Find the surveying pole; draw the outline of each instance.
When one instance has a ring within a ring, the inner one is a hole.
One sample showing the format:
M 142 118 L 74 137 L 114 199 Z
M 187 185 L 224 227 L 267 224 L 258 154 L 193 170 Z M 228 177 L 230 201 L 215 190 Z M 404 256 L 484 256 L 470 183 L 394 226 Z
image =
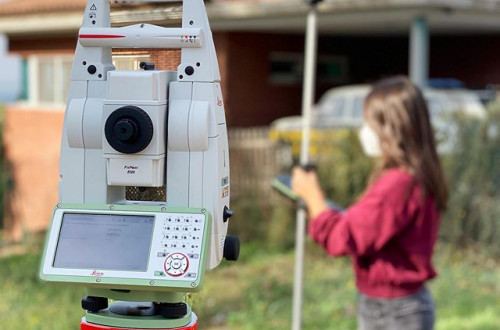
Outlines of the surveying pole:
M 323 0 L 306 0 L 310 6 L 309 12 L 307 18 L 305 49 L 304 81 L 303 86 L 302 115 L 302 119 L 303 123 L 302 128 L 301 145 L 300 164 L 305 167 L 309 162 L 310 129 L 311 125 L 311 112 L 314 102 L 316 69 L 317 45 L 317 4 Z M 295 262 L 292 315 L 292 330 L 301 330 L 302 318 L 303 282 L 303 277 L 305 241 L 306 211 L 305 207 L 299 207 L 296 216 L 296 235 Z

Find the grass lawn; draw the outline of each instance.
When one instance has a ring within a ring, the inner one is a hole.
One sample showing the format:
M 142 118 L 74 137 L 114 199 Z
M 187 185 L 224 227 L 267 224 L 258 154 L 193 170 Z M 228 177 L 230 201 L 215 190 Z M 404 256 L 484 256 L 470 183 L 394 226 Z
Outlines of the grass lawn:
M 249 246 L 243 246 L 241 260 L 236 263 L 226 264 L 207 274 L 204 289 L 188 298 L 200 318 L 200 329 L 290 329 L 294 253 L 268 253 L 260 248 Z M 438 319 L 437 329 L 500 329 L 500 262 L 481 257 L 471 251 L 464 253 L 449 253 L 440 246 L 435 262 L 441 275 L 429 285 L 436 299 Z M 79 320 L 83 313 L 79 305 L 84 292 L 82 288 L 66 285 L 42 284 L 37 278 L 39 255 L 25 255 L 0 259 L 0 329 L 5 330 L 75 330 L 79 329 Z M 303 329 L 356 329 L 356 292 L 349 262 L 345 259 L 328 258 L 314 246 L 309 246 L 306 257 L 304 303 L 303 308 Z

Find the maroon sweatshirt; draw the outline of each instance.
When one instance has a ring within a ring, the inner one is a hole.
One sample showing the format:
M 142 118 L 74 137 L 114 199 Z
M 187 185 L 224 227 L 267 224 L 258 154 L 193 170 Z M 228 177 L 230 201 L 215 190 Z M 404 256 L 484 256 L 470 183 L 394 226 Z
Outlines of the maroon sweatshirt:
M 345 255 L 352 255 L 358 290 L 365 295 L 377 298 L 395 298 L 409 295 L 419 290 L 424 282 L 438 275 L 430 262 L 437 236 L 440 215 L 431 196 L 423 196 L 421 187 L 407 172 L 397 169 L 388 170 L 380 179 L 379 178 L 358 202 L 347 209 L 345 213 L 334 210 L 325 211 L 309 222 L 309 230 L 310 236 L 325 249 L 328 254 L 336 256 Z

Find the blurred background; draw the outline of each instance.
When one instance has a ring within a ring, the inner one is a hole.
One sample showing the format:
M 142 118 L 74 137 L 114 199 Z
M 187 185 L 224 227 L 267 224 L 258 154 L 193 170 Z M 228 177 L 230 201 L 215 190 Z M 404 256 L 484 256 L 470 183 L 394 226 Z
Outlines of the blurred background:
M 317 164 L 323 186 L 334 202 L 347 207 L 363 192 L 372 164 L 363 154 L 356 135 L 362 119 L 362 105 L 371 81 L 396 74 L 406 74 L 423 89 L 430 110 L 451 195 L 448 210 L 443 216 L 439 243 L 434 261 L 440 276 L 429 284 L 436 298 L 438 316 L 437 329 L 500 329 L 500 0 L 325 0 L 319 7 L 319 31 L 316 96 L 313 118 L 311 156 Z M 230 227 L 230 233 L 239 235 L 243 243 L 240 261 L 226 264 L 207 274 L 204 290 L 188 297 L 200 319 L 200 329 L 286 329 L 290 327 L 294 253 L 295 206 L 270 189 L 270 182 L 277 173 L 288 172 L 299 154 L 301 104 L 305 18 L 309 6 L 303 0 L 206 0 L 218 55 L 229 134 L 231 165 L 231 207 L 236 212 Z M 84 291 L 79 287 L 39 283 L 37 274 L 44 236 L 57 200 L 59 148 L 73 54 L 86 0 L 0 0 L 0 7 L 0 158 L 1 207 L 0 230 L 0 329 L 78 329 L 83 310 L 79 307 Z M 331 259 L 308 240 L 306 255 L 303 329 L 356 329 L 356 292 L 349 259 Z M 112 8 L 113 26 L 147 23 L 165 26 L 179 26 L 183 8 L 177 3 Z M 113 62 L 118 70 L 138 69 L 140 61 L 153 61 L 158 69 L 175 70 L 180 61 L 180 50 L 121 49 L 114 52 Z

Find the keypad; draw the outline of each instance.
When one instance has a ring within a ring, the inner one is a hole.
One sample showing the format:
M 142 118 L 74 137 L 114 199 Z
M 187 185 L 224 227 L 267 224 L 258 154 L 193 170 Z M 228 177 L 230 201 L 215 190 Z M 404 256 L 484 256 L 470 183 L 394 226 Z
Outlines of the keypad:
M 205 219 L 203 215 L 197 214 L 169 214 L 162 220 L 161 227 L 161 233 L 162 237 L 157 246 L 157 257 L 163 261 L 163 270 L 168 277 L 177 278 L 184 277 L 187 279 L 194 279 L 198 277 L 200 258 L 202 251 L 203 237 L 205 226 Z

